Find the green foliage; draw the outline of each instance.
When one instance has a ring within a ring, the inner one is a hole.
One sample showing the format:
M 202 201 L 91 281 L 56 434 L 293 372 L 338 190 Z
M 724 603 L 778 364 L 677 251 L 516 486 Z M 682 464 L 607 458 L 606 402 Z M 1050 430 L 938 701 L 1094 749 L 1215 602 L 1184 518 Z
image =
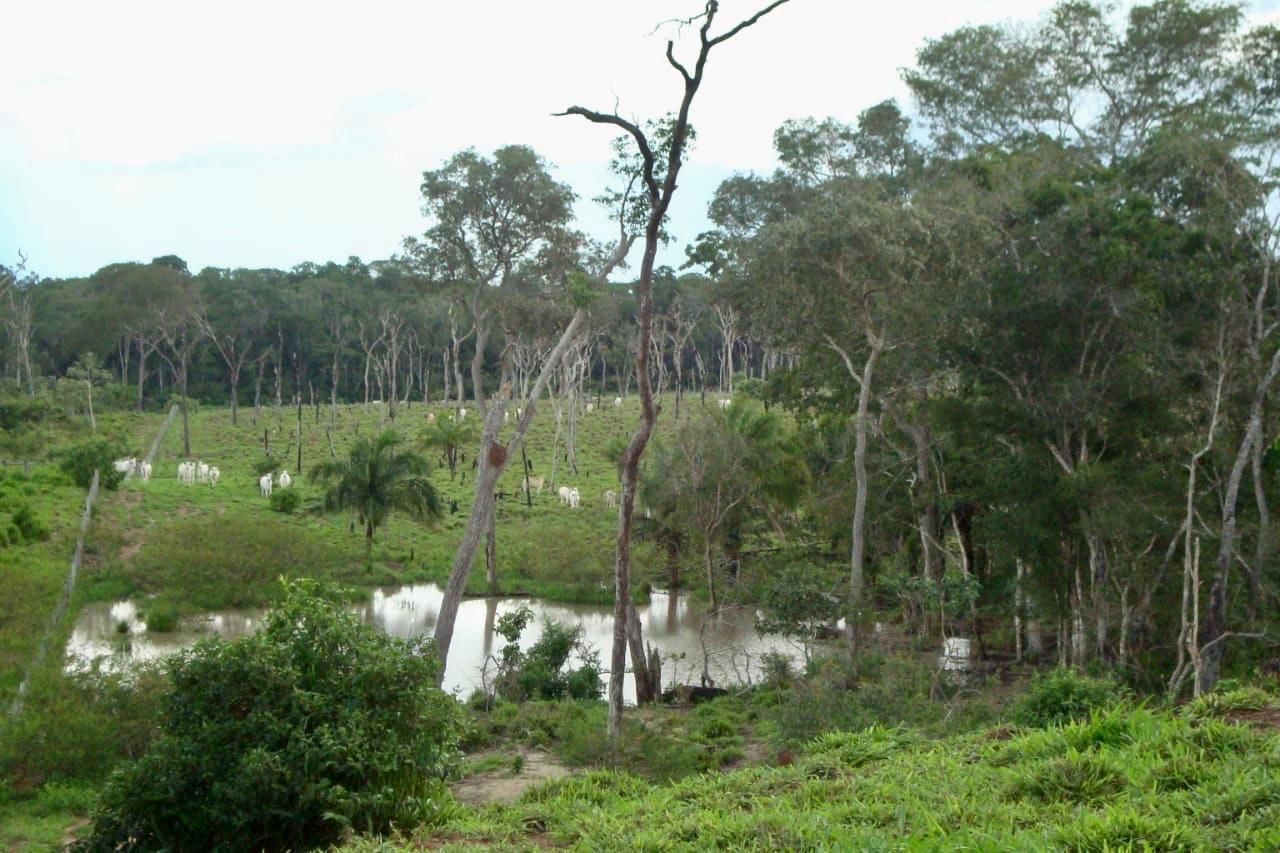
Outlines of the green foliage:
M 1280 709 L 1280 701 L 1272 694 L 1260 688 L 1254 687 L 1238 687 L 1230 688 L 1220 681 L 1219 688 L 1194 699 L 1183 708 L 1183 714 L 1192 719 L 1223 716 L 1235 711 L 1257 711 L 1267 709 Z
M 176 629 L 180 615 L 180 609 L 172 599 L 165 597 L 156 597 L 147 602 L 140 614 L 145 623 L 148 632 L 170 632 Z
M 182 654 L 170 667 L 171 688 L 162 719 L 161 733 L 142 758 L 117 772 L 103 792 L 91 837 L 79 850 L 153 849 L 300 850 L 334 841 L 350 827 L 374 833 L 428 819 L 439 807 L 444 777 L 456 766 L 461 720 L 456 703 L 434 686 L 437 666 L 426 642 L 392 639 L 320 597 L 314 584 L 294 583 L 258 633 L 232 642 L 207 641 Z
M 492 688 L 494 697 L 517 702 L 533 699 L 598 699 L 601 693 L 600 668 L 597 652 L 583 642 L 581 626 L 570 628 L 554 621 L 544 622 L 540 636 L 526 651 L 519 648 L 519 639 L 532 617 L 532 610 L 523 606 L 498 618 L 495 631 L 507 642 L 499 652 Z M 571 657 L 578 663 L 576 667 L 569 667 Z
M 269 499 L 270 508 L 274 511 L 285 514 L 291 514 L 297 511 L 301 504 L 301 494 L 299 489 L 274 489 Z
M 115 460 L 129 455 L 128 446 L 122 438 L 101 436 L 92 438 L 64 449 L 57 454 L 60 468 L 81 488 L 89 488 L 95 470 L 100 471 L 100 487 L 111 490 L 117 489 L 124 480 L 125 474 L 114 469 L 113 464 Z
M 440 518 L 441 508 L 438 490 L 428 477 L 429 469 L 425 459 L 403 448 L 403 441 L 395 431 L 386 430 L 373 439 L 357 437 L 347 459 L 330 461 L 310 470 L 310 480 L 327 484 L 322 504 L 327 512 L 351 510 L 365 530 L 367 554 L 375 532 L 392 512 L 402 512 L 419 521 L 428 521 Z
M 1219 753 L 1200 751 L 1196 724 L 1177 715 L 1121 706 L 1086 722 L 1021 732 L 1003 727 L 935 741 L 898 727 L 872 726 L 857 732 L 833 732 L 807 743 L 777 767 L 757 767 L 687 776 L 671 784 L 651 784 L 628 774 L 600 771 L 572 776 L 533 788 L 515 805 L 459 809 L 437 826 L 423 828 L 396 849 L 429 848 L 446 841 L 472 847 L 518 846 L 548 839 L 572 849 L 740 849 L 1215 850 L 1276 849 L 1280 811 L 1280 736 L 1237 727 L 1233 746 Z M 1174 759 L 1189 764 L 1180 786 L 1161 788 L 1151 782 Z
M 253 463 L 252 468 L 253 472 L 259 477 L 279 471 L 284 463 L 278 458 L 269 455 L 265 456 Z
M 1106 708 L 1124 700 L 1128 694 L 1124 688 L 1111 680 L 1084 676 L 1068 668 L 1058 668 L 1034 678 L 1023 697 L 1017 702 L 1013 710 L 1013 718 L 1024 725 L 1046 726 L 1084 719 L 1096 710 Z
M 757 629 L 766 633 L 774 633 L 789 637 L 797 637 L 808 643 L 816 639 L 820 627 L 833 621 L 843 612 L 844 605 L 832 591 L 833 586 L 819 567 L 809 563 L 792 563 L 772 573 L 761 602 L 764 615 L 757 617 Z
M 94 671 L 78 674 L 40 673 L 31 683 L 21 714 L 7 719 L 0 727 L 0 778 L 6 779 L 16 792 L 29 792 L 53 782 L 97 782 L 122 760 L 135 759 L 145 752 L 154 734 L 164 692 L 164 680 L 158 668 L 139 665 L 128 676 Z

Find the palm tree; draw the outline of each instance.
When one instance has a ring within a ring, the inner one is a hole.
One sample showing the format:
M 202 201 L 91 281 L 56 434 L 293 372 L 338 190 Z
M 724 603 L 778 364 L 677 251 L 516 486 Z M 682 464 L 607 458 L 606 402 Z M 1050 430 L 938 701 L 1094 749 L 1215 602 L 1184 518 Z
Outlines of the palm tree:
M 422 440 L 423 445 L 430 448 L 438 448 L 444 455 L 449 468 L 451 481 L 455 478 L 458 458 L 460 448 L 475 441 L 475 431 L 472 424 L 451 417 L 437 419 L 429 428 Z
M 403 440 L 394 430 L 386 430 L 376 437 L 357 439 L 346 459 L 334 460 L 312 469 L 309 476 L 312 481 L 321 481 L 327 485 L 323 505 L 325 512 L 351 510 L 366 531 L 366 563 L 370 560 L 374 534 L 392 511 L 402 512 L 417 520 L 428 521 L 441 517 L 441 506 L 437 490 L 427 477 L 429 465 L 420 455 L 402 448 Z

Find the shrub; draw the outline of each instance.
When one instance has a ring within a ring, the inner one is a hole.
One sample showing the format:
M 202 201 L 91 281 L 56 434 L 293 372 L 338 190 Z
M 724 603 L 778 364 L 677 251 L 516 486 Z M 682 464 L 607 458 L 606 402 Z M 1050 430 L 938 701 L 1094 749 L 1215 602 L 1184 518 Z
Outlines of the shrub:
M 1127 694 L 1122 686 L 1110 680 L 1083 676 L 1068 668 L 1058 668 L 1033 679 L 1024 696 L 1015 704 L 1013 715 L 1016 722 L 1031 726 L 1046 726 L 1087 719 L 1094 710 L 1109 707 L 1125 699 Z
M 65 449 L 58 454 L 59 467 L 72 479 L 75 484 L 83 488 L 89 488 L 95 468 L 100 472 L 100 484 L 103 488 L 115 490 L 123 482 L 125 474 L 114 469 L 112 462 L 130 454 L 127 446 L 122 439 L 101 436 L 95 437 Z
M 49 527 L 42 523 L 34 514 L 29 504 L 23 503 L 13 512 L 11 522 L 21 536 L 23 542 L 30 543 L 47 540 L 50 535 Z
M 460 708 L 436 686 L 437 665 L 426 640 L 404 641 L 384 634 L 319 596 L 314 582 L 286 583 L 283 599 L 259 633 L 230 642 L 207 640 L 177 657 L 170 666 L 171 689 L 162 718 L 161 733 L 144 757 L 114 774 L 103 792 L 91 835 L 79 850 L 158 849 L 286 850 L 334 843 L 350 827 L 372 833 L 417 823 L 431 815 L 443 790 L 442 778 L 456 767 L 461 729 Z
M 269 499 L 270 508 L 274 511 L 286 514 L 291 514 L 297 511 L 301 502 L 300 492 L 296 489 L 279 489 L 273 491 Z
M 583 641 L 581 627 L 570 628 L 554 621 L 545 621 L 541 635 L 526 652 L 519 648 L 519 639 L 532 616 L 532 610 L 523 606 L 517 611 L 500 616 L 495 631 L 507 641 L 500 652 L 492 692 L 499 698 L 517 702 L 532 699 L 597 699 L 601 696 L 600 666 L 597 653 Z M 573 656 L 581 663 L 577 668 L 568 667 Z
M 121 761 L 142 756 L 153 736 L 165 687 L 159 669 L 142 665 L 126 676 L 112 673 L 92 672 L 65 675 L 57 671 L 41 673 L 32 681 L 22 713 L 0 725 L 0 778 L 5 778 L 16 791 L 25 792 L 53 782 L 96 782 Z
M 268 454 L 253 464 L 254 473 L 260 477 L 268 473 L 273 474 L 279 471 L 282 464 L 280 460 Z
M 146 624 L 147 632 L 170 632 L 176 629 L 179 617 L 179 609 L 173 601 L 162 597 L 157 597 L 147 602 L 141 615 Z

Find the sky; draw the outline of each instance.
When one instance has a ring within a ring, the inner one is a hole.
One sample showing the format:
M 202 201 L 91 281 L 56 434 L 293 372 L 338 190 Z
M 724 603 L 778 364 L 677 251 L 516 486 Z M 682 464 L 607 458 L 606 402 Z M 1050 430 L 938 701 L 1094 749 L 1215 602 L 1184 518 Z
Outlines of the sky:
M 692 56 L 694 31 L 668 22 L 701 10 L 700 0 L 474 0 L 470 2 L 243 2 L 197 4 L 147 0 L 41 0 L 5 10 L 6 45 L 0 52 L 0 264 L 13 265 L 22 251 L 31 270 L 46 276 L 84 276 L 109 263 L 177 254 L 195 271 L 205 266 L 288 268 L 303 261 L 389 258 L 404 237 L 425 230 L 418 187 L 422 174 L 468 146 L 487 154 L 505 144 L 530 144 L 577 193 L 578 227 L 603 240 L 613 233 L 604 213 L 590 201 L 608 182 L 611 130 L 553 113 L 577 104 L 643 121 L 678 107 L 682 84 L 663 56 L 667 38 L 676 38 L 678 56 Z M 851 123 L 863 109 L 890 97 L 912 106 L 899 74 L 926 40 L 967 24 L 1033 21 L 1052 4 L 1047 0 L 904 0 L 894 3 L 847 0 L 793 0 L 713 51 L 692 114 L 698 137 L 672 206 L 670 228 L 676 239 L 659 260 L 678 267 L 686 244 L 708 226 L 704 211 L 717 185 L 735 172 L 773 171 L 772 132 L 787 119 L 832 116 Z M 755 12 L 765 0 L 722 0 L 716 32 Z M 1252 0 L 1250 20 L 1280 22 L 1280 0 Z

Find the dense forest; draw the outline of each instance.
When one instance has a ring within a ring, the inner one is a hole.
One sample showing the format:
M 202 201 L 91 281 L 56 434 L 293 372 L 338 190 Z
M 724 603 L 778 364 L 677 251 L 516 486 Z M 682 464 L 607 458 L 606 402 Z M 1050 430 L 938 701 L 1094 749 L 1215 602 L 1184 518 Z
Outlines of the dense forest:
M 477 408 L 484 423 L 471 524 L 453 564 L 458 593 L 494 514 L 491 496 L 512 444 L 497 440 L 507 402 L 522 431 L 539 398 L 568 422 L 567 455 L 582 417 L 641 397 L 638 433 L 608 450 L 622 476 L 623 536 L 645 540 L 717 607 L 759 606 L 773 628 L 814 642 L 824 637 L 856 659 L 880 618 L 934 650 L 949 636 L 972 637 L 976 658 L 1058 664 L 1109 676 L 1142 693 L 1177 699 L 1210 693 L 1220 681 L 1276 670 L 1280 595 L 1280 409 L 1275 402 L 1280 347 L 1280 28 L 1250 27 L 1237 4 L 1160 0 L 1115 14 L 1107 4 L 1066 0 L 1033 25 L 969 26 L 925 43 L 903 76 L 913 104 L 884 100 L 852 121 L 797 117 L 775 131 L 776 172 L 728 178 L 708 202 L 713 229 L 689 240 L 681 269 L 636 260 L 632 244 L 671 242 L 661 220 L 688 140 L 693 81 L 681 111 L 640 127 L 574 106 L 569 116 L 617 125 L 612 185 L 599 198 L 619 225 L 613 242 L 597 242 L 575 228 L 572 191 L 529 146 L 461 151 L 421 177 L 423 227 L 389 260 L 301 263 L 291 269 L 189 268 L 177 255 L 109 265 L 84 278 L 44 279 L 23 264 L 5 270 L 0 301 L 1 457 L 40 456 L 41 420 L 105 409 L 147 411 L 227 405 L 232 423 L 297 405 L 328 419 L 344 404 L 378 402 L 383 426 L 420 422 L 419 405 Z M 624 631 L 631 590 L 619 580 L 614 666 L 629 639 L 642 701 L 644 646 Z

